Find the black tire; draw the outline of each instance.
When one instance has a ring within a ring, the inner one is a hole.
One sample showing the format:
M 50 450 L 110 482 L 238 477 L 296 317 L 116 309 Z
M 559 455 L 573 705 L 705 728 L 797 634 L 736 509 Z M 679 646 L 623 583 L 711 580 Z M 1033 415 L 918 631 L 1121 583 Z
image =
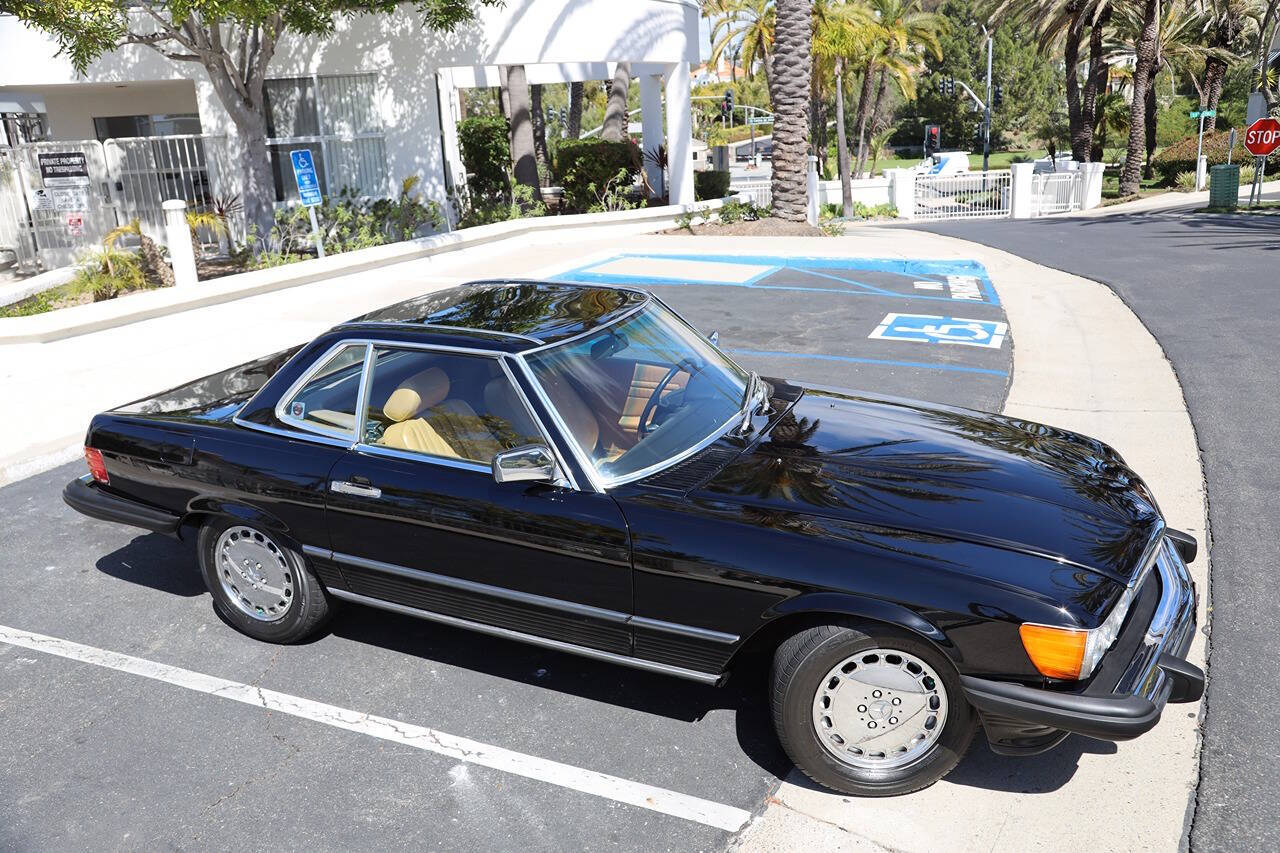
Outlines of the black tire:
M 946 775 L 966 753 L 976 729 L 976 716 L 966 700 L 958 676 L 950 661 L 927 642 L 904 631 L 885 626 L 850 622 L 817 626 L 791 636 L 776 649 L 771 675 L 772 709 L 776 731 L 785 752 L 797 766 L 816 783 L 844 794 L 869 797 L 893 796 L 910 793 L 928 787 Z M 942 679 L 948 706 L 942 731 L 923 754 L 904 767 L 886 769 L 858 767 L 838 759 L 822 744 L 813 716 L 816 692 L 833 667 L 857 652 L 879 648 L 892 649 L 912 655 L 929 665 Z
M 200 567 L 206 585 L 212 596 L 215 609 L 222 619 L 246 635 L 261 641 L 282 644 L 297 643 L 316 633 L 331 615 L 333 607 L 321 583 L 309 567 L 304 556 L 294 544 L 278 533 L 268 531 L 254 524 L 226 518 L 213 518 L 201 526 L 197 542 Z M 214 551 L 223 532 L 232 528 L 247 528 L 268 539 L 278 550 L 290 572 L 292 591 L 288 605 L 280 616 L 269 621 L 250 616 L 234 603 L 220 581 Z

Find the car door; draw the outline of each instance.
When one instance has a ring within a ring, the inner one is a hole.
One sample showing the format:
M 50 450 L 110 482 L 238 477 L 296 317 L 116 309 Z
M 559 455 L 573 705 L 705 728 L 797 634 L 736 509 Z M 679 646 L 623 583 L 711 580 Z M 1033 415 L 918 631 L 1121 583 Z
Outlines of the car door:
M 344 577 L 347 595 L 617 653 L 630 654 L 631 574 L 627 528 L 620 510 L 609 496 L 560 483 L 494 482 L 490 461 L 499 451 L 529 444 L 551 444 L 497 355 L 389 344 L 374 346 L 369 362 L 361 440 L 331 471 L 327 507 L 332 558 Z

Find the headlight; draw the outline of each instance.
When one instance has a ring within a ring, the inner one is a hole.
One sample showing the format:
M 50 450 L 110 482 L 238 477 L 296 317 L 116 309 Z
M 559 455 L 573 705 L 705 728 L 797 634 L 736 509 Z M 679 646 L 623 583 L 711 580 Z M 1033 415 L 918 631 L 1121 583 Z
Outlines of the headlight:
M 1062 679 L 1085 679 L 1092 675 L 1101 658 L 1117 639 L 1133 599 L 1133 589 L 1126 589 L 1104 622 L 1096 628 L 1090 630 L 1057 627 L 1033 623 L 1025 623 L 1020 628 L 1020 635 L 1025 649 L 1036 668 L 1046 677 Z

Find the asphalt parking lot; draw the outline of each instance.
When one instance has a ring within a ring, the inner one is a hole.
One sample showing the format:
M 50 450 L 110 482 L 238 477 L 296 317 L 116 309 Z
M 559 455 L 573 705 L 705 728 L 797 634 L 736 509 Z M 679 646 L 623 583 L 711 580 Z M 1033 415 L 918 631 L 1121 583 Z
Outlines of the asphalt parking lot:
M 348 606 L 319 639 L 297 646 L 260 645 L 221 623 L 209 604 L 190 543 L 83 518 L 61 504 L 61 487 L 83 469 L 74 463 L 0 489 L 0 553 L 7 555 L 0 590 L 0 849 L 77 849 L 288 845 L 313 849 L 368 848 L 719 849 L 762 803 L 789 766 L 775 744 L 759 681 L 742 677 L 720 690 L 507 642 L 380 611 Z M 638 277 L 702 330 L 719 329 L 721 347 L 761 373 L 998 411 L 1009 383 L 1012 341 L 987 273 L 977 263 L 759 256 L 630 255 L 581 259 L 558 278 L 635 283 Z

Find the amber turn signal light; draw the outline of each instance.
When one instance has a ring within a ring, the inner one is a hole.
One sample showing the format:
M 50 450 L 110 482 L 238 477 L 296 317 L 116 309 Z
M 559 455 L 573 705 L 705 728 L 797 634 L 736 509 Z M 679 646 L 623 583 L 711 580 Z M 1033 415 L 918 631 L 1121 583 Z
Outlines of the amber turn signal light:
M 1060 628 L 1027 623 L 1020 626 L 1020 634 L 1023 645 L 1036 668 L 1046 677 L 1064 679 L 1080 679 L 1088 637 L 1088 631 L 1077 629 Z

